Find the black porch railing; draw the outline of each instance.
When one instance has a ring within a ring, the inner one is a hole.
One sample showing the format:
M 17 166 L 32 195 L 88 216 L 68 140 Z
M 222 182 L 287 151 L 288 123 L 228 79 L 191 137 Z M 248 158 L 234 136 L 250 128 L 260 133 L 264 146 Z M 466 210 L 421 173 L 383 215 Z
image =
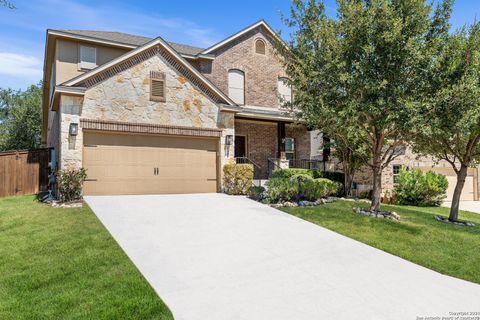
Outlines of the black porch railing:
M 236 156 L 235 161 L 237 164 L 252 164 L 254 169 L 254 179 L 265 179 L 264 174 L 262 174 L 262 167 L 254 161 L 250 159 L 247 157 L 237 157 Z
M 290 159 L 288 160 L 289 164 L 289 168 L 313 169 L 323 170 L 325 170 L 324 166 L 324 162 L 320 160 L 302 159 Z M 269 158 L 268 161 L 268 177 L 271 177 L 273 171 L 279 169 L 281 169 L 278 164 L 280 159 L 276 158 Z

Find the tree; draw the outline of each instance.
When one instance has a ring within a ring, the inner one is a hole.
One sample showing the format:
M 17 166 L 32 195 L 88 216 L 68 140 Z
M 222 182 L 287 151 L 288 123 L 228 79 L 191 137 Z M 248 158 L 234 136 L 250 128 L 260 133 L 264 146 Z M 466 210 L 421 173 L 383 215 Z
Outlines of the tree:
M 40 146 L 41 127 L 42 117 L 41 107 L 42 95 L 42 84 L 31 85 L 27 90 L 14 92 L 9 89 L 5 90 L 0 90 L 0 106 L 8 106 L 6 116 L 0 122 L 0 150 L 34 149 Z
M 423 75 L 421 70 L 425 62 L 424 54 L 429 41 L 434 41 L 437 36 L 432 30 L 438 27 L 437 15 L 431 15 L 431 6 L 420 0 L 338 0 L 338 19 L 333 19 L 326 16 L 323 2 L 294 0 L 290 18 L 285 19 L 288 26 L 294 29 L 288 47 L 284 52 L 287 73 L 290 77 L 295 91 L 295 99 L 291 106 L 302 119 L 328 117 L 331 123 L 337 122 L 339 126 L 348 126 L 348 131 L 356 134 L 367 147 L 372 159 L 366 164 L 372 169 L 373 191 L 371 209 L 377 212 L 380 208 L 382 171 L 402 152 L 404 142 L 408 140 L 412 120 L 415 114 L 416 100 L 420 95 L 418 83 Z M 449 0 L 438 5 L 448 9 Z
M 6 7 L 10 9 L 16 9 L 15 5 L 11 2 L 6 0 L 0 0 L 0 6 L 2 6 Z
M 416 122 L 416 132 L 413 145 L 415 151 L 430 155 L 439 160 L 448 161 L 457 175 L 457 180 L 453 196 L 449 220 L 457 222 L 460 198 L 467 174 L 468 168 L 480 162 L 480 24 L 476 22 L 468 28 L 464 28 L 451 35 L 445 35 L 445 40 L 440 45 L 433 48 L 435 55 L 428 70 L 429 74 L 428 92 Z

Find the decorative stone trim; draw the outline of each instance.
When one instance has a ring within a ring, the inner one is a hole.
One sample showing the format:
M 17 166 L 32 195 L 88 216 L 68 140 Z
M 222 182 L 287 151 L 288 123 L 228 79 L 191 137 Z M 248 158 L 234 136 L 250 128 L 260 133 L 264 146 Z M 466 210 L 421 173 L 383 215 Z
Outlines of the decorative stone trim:
M 211 137 L 221 137 L 222 131 L 223 130 L 211 128 L 200 128 L 177 126 L 172 126 L 152 124 L 136 123 L 128 122 L 110 121 L 87 119 L 81 119 L 80 121 L 81 129 L 120 132 L 141 133 L 154 134 L 177 135 L 188 136 Z
M 360 215 L 369 216 L 375 218 L 379 218 L 383 219 L 383 218 L 396 221 L 398 221 L 402 218 L 395 212 L 373 212 L 369 209 L 357 207 L 353 207 L 352 210 L 355 213 Z
M 213 90 L 209 87 L 191 71 L 179 62 L 177 58 L 162 47 L 156 46 L 140 52 L 127 60 L 122 61 L 115 65 L 90 77 L 79 83 L 75 86 L 82 86 L 89 88 L 111 77 L 132 67 L 149 59 L 157 54 L 161 56 L 175 69 L 186 78 L 195 86 L 205 93 L 216 103 L 225 103 L 226 101 Z

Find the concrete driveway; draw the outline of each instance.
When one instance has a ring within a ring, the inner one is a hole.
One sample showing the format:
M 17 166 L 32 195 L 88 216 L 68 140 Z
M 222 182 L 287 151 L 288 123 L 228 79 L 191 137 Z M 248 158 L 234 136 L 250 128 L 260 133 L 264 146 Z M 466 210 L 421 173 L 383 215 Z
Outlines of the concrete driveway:
M 388 319 L 415 319 L 422 317 L 448 316 L 450 312 L 480 311 L 480 285 L 445 276 L 266 206 L 242 197 L 234 197 L 221 194 L 196 194 L 190 195 L 129 196 L 86 197 L 87 202 L 120 245 L 172 311 L 176 320 L 226 320 L 247 320 Z
M 480 201 L 460 201 L 460 210 L 462 210 L 480 214 Z M 450 208 L 451 206 L 451 201 L 447 202 L 443 202 L 442 206 Z

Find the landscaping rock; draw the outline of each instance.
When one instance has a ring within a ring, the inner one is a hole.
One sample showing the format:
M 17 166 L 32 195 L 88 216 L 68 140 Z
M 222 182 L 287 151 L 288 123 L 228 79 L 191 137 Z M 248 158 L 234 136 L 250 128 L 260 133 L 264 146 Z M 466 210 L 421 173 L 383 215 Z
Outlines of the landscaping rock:
M 297 207 L 298 205 L 297 203 L 291 202 L 286 202 L 282 205 L 285 207 Z
M 51 202 L 51 206 L 57 208 L 79 208 L 83 207 L 83 201 L 81 200 L 77 200 L 79 201 L 63 202 L 57 201 L 53 201 Z
M 369 209 L 357 207 L 353 207 L 352 210 L 354 213 L 359 214 L 366 216 L 372 217 L 373 218 L 386 219 L 393 220 L 397 221 L 400 220 L 400 216 L 396 213 L 394 212 L 373 212 Z
M 471 227 L 475 226 L 475 224 L 471 222 L 467 221 L 457 221 L 453 222 L 451 221 L 446 217 L 445 217 L 438 215 L 433 215 L 433 216 L 437 221 L 446 223 L 458 225 L 462 226 L 466 226 Z

